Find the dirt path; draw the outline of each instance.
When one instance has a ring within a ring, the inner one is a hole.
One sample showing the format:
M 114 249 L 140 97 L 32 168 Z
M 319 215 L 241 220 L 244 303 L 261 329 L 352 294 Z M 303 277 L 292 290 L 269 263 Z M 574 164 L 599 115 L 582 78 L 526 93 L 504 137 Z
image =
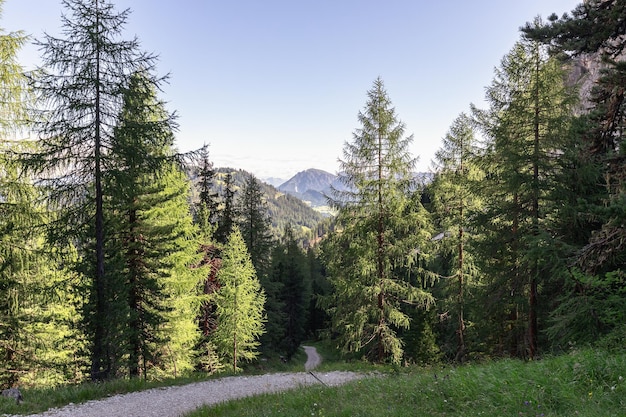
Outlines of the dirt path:
M 307 355 L 307 360 L 305 364 L 305 371 L 310 371 L 314 369 L 321 364 L 321 358 L 317 351 L 315 347 L 309 346 L 303 346 L 304 350 Z
M 327 386 L 334 386 L 365 377 L 367 375 L 350 372 L 311 373 L 310 371 L 321 363 L 321 358 L 314 347 L 303 346 L 307 355 L 305 367 L 306 372 L 227 377 L 209 381 L 174 387 L 155 389 L 121 395 L 77 405 L 71 404 L 63 408 L 50 410 L 35 416 L 43 417 L 179 417 L 202 406 L 265 393 L 278 392 L 321 383 Z

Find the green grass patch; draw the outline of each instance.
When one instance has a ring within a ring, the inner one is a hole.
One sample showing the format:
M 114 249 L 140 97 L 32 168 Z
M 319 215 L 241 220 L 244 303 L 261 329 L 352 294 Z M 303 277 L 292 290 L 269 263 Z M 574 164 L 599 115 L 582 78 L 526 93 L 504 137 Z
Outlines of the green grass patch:
M 494 416 L 568 416 L 609 417 L 626 415 L 626 353 L 611 354 L 589 350 L 527 363 L 516 360 L 502 360 L 449 368 L 408 368 L 333 388 L 318 386 L 269 395 L 264 395 L 204 408 L 188 415 L 188 417 L 216 416 L 384 416 Z

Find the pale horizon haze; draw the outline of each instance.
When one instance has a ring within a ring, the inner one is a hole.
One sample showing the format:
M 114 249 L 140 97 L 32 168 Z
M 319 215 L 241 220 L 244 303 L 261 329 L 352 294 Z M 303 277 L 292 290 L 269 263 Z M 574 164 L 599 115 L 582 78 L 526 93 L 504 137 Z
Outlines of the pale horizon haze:
M 406 135 L 414 134 L 411 152 L 419 159 L 417 171 L 429 171 L 434 154 L 454 119 L 462 112 L 468 112 L 471 103 L 484 108 L 484 92 L 502 58 L 520 38 L 519 28 L 539 15 L 545 21 L 550 14 L 570 12 L 583 0 L 450 0 L 446 1 L 390 0 L 384 2 L 369 0 L 246 0 L 212 1 L 111 0 L 117 11 L 131 9 L 123 38 L 138 37 L 143 50 L 158 55 L 157 75 L 171 75 L 161 95 L 170 111 L 176 111 L 180 127 L 176 134 L 176 146 L 181 152 L 197 149 L 207 142 L 214 166 L 245 169 L 260 178 L 276 177 L 286 179 L 310 167 L 336 173 L 344 144 L 359 126 L 357 115 L 365 106 L 367 93 L 377 76 L 382 78 L 400 120 L 406 124 Z M 22 30 L 33 39 L 43 39 L 43 34 L 60 35 L 61 13 L 67 13 L 60 0 L 5 0 L 0 25 L 5 32 Z M 29 70 L 39 64 L 39 51 L 30 43 L 20 54 L 20 63 Z

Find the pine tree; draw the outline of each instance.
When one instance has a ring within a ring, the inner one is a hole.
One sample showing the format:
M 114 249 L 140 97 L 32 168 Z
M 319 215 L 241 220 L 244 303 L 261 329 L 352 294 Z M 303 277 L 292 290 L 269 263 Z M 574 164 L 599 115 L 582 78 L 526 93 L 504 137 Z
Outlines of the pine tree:
M 440 233 L 434 238 L 438 243 L 440 258 L 448 260 L 443 267 L 444 280 L 440 280 L 445 287 L 446 305 L 440 311 L 453 311 L 457 318 L 456 333 L 457 340 L 455 358 L 456 362 L 462 362 L 467 350 L 465 335 L 466 328 L 465 307 L 465 297 L 469 287 L 475 286 L 478 276 L 478 272 L 472 256 L 472 250 L 468 251 L 468 238 L 467 233 L 470 229 L 469 215 L 480 208 L 480 199 L 472 191 L 471 185 L 482 180 L 482 172 L 475 164 L 477 142 L 470 118 L 462 113 L 453 123 L 448 133 L 444 138 L 442 146 L 434 156 L 437 164 L 435 178 L 429 188 L 433 210 Z
M 87 263 L 82 269 L 91 283 L 86 286 L 91 297 L 86 313 L 91 349 L 91 377 L 94 381 L 111 377 L 113 364 L 106 350 L 114 348 L 107 326 L 113 313 L 107 304 L 107 292 L 113 284 L 106 281 L 111 276 L 105 273 L 106 216 L 104 210 L 103 174 L 112 166 L 109 156 L 114 127 L 122 105 L 121 92 L 128 87 L 132 75 L 138 70 L 151 71 L 155 57 L 140 52 L 138 40 L 123 41 L 120 37 L 128 16 L 128 11 L 117 13 L 111 4 L 103 0 L 64 0 L 63 5 L 69 12 L 62 17 L 64 39 L 47 35 L 40 45 L 44 68 L 32 82 L 46 110 L 36 127 L 40 137 L 41 151 L 29 158 L 29 163 L 49 189 L 51 201 L 62 214 L 57 217 L 55 237 L 69 240 L 78 237 L 83 242 L 79 246 L 81 257 Z M 85 231 L 90 235 L 81 236 Z
M 242 359 L 247 360 L 252 360 L 258 355 L 257 348 L 259 344 L 258 339 L 264 332 L 264 326 L 265 318 L 264 313 L 265 295 L 261 287 L 239 228 L 235 226 L 222 253 L 223 263 L 218 275 L 220 287 L 216 295 L 218 326 L 213 336 L 214 341 L 220 352 L 232 362 L 234 372 L 238 371 L 238 361 Z
M 413 209 L 409 198 L 413 182 L 412 171 L 415 161 L 407 151 L 413 136 L 404 137 L 405 125 L 399 122 L 384 87 L 382 79 L 378 78 L 368 93 L 368 101 L 363 112 L 359 113 L 360 128 L 355 131 L 352 142 L 344 145 L 344 159 L 340 161 L 341 181 L 348 191 L 337 192 L 333 203 L 338 211 L 337 221 L 341 229 L 327 240 L 324 249 L 333 295 L 325 301 L 333 322 L 333 328 L 340 336 L 344 351 L 360 351 L 367 348 L 369 359 L 381 362 L 387 359 L 398 364 L 403 356 L 402 341 L 397 335 L 396 329 L 409 327 L 409 317 L 399 309 L 403 303 L 430 305 L 432 296 L 399 274 L 402 266 L 415 268 L 417 264 L 411 264 L 423 249 L 430 237 L 427 214 L 421 205 Z

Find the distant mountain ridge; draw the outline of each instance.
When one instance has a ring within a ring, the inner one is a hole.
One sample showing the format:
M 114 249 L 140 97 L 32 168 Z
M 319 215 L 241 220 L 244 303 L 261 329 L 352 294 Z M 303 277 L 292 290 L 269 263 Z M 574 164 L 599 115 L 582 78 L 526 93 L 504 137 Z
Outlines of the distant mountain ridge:
M 312 168 L 300 172 L 277 188 L 281 191 L 300 199 L 319 211 L 328 214 L 328 198 L 331 194 L 331 186 L 339 189 L 343 189 L 338 176 L 322 170 Z
M 313 208 L 317 209 L 328 206 L 328 196 L 332 196 L 332 188 L 342 191 L 346 189 L 345 185 L 341 182 L 339 176 L 319 169 L 312 168 L 298 173 L 290 179 L 277 187 L 281 191 L 303 200 Z M 432 173 L 417 172 L 413 174 L 418 184 L 426 184 L 432 181 Z

